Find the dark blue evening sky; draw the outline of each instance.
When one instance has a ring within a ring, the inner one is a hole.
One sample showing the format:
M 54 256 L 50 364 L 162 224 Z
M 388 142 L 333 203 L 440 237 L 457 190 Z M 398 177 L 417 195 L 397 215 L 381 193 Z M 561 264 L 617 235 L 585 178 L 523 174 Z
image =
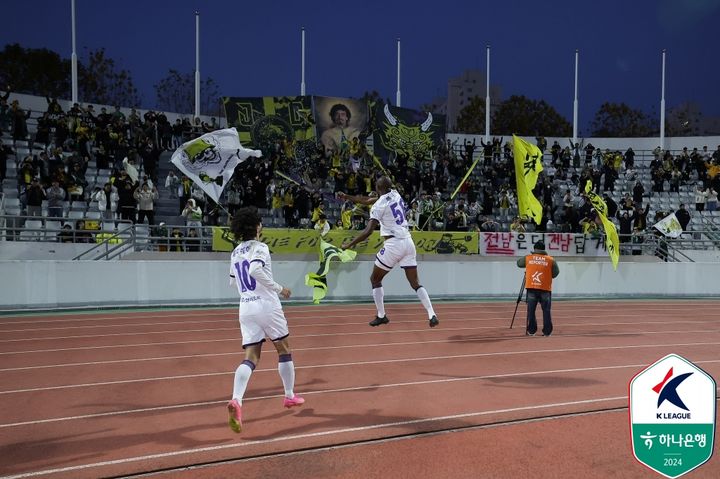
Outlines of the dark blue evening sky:
M 667 48 L 667 107 L 687 101 L 698 103 L 705 115 L 720 116 L 720 0 L 709 0 L 501 1 L 393 1 L 363 0 L 358 2 L 269 0 L 260 1 L 138 0 L 111 1 L 77 0 L 77 50 L 103 48 L 132 73 L 145 107 L 155 107 L 154 85 L 170 68 L 188 72 L 194 70 L 194 9 L 201 12 L 201 73 L 218 81 L 221 95 L 238 96 L 297 95 L 300 89 L 300 26 L 306 27 L 306 81 L 308 94 L 335 96 L 360 96 L 365 90 L 378 90 L 384 98 L 395 98 L 397 36 L 402 40 L 402 106 L 417 107 L 446 92 L 447 79 L 471 68 L 485 69 L 485 44 L 491 44 L 491 83 L 501 86 L 504 98 L 516 93 L 547 101 L 572 122 L 574 49 L 580 49 L 580 126 L 585 127 L 603 101 L 622 102 L 649 112 L 660 103 L 661 49 Z M 69 58 L 71 51 L 70 0 L 11 0 L 3 5 L 4 21 L 0 33 L 0 46 L 16 42 L 26 47 L 47 47 Z

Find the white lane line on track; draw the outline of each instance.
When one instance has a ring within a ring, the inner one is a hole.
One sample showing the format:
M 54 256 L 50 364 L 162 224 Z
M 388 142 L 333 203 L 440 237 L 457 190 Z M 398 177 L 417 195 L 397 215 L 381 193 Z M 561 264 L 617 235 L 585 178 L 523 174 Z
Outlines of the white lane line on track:
M 553 370 L 527 371 L 516 373 L 510 373 L 450 378 L 383 384 L 377 384 L 320 390 L 308 391 L 303 391 L 304 396 L 376 389 L 450 383 L 481 380 L 543 375 L 547 374 L 570 373 L 611 370 L 630 368 L 639 368 L 645 366 L 644 364 L 632 364 L 628 365 L 606 366 Z M 153 407 L 139 409 L 75 416 L 64 418 L 53 418 L 0 425 L 3 428 L 63 421 L 113 416 L 181 408 L 186 407 L 197 407 L 218 404 L 226 404 L 226 400 Z M 282 394 L 244 398 L 243 402 L 280 398 Z M 707 361 L 695 361 L 699 364 Z
M 211 339 L 182 341 L 108 345 L 30 350 L 10 351 L 0 352 L 0 356 L 7 355 L 72 351 L 101 350 L 118 348 L 151 347 L 205 343 L 230 342 L 240 343 L 240 337 L 227 339 Z M 687 334 L 695 333 L 702 334 L 720 333 L 720 330 L 700 329 L 702 330 L 682 330 L 648 331 L 600 332 L 564 334 L 558 337 L 596 337 L 599 333 L 603 336 L 631 336 L 655 334 L 672 334 L 676 333 Z M 345 333 L 321 335 L 291 335 L 292 339 L 322 336 L 338 336 L 384 334 L 397 333 L 453 331 L 462 330 L 478 330 L 499 329 L 496 327 L 479 327 L 475 328 L 434 329 L 382 331 L 369 331 L 365 333 Z M 524 336 L 499 336 L 495 339 L 516 340 L 525 340 Z M 482 338 L 464 338 L 459 341 L 486 340 L 492 338 L 484 337 Z M 612 325 L 612 323 L 601 323 L 602 326 Z M 584 325 L 580 323 L 576 325 Z
M 42 320 L 2 321 L 3 318 L 11 318 L 0 316 L 0 326 L 8 325 L 68 322 L 84 322 L 114 320 L 127 320 L 161 318 L 188 318 L 226 316 L 230 319 L 237 318 L 238 308 L 223 309 L 193 310 L 180 314 L 169 312 L 165 314 L 150 314 L 122 312 L 113 315 L 91 318 L 81 317 L 69 318 L 64 314 L 57 318 Z M 369 314 L 375 311 L 373 304 L 349 304 L 338 307 L 316 308 L 305 306 L 284 307 L 286 316 L 298 319 L 309 319 L 305 314 L 310 315 L 317 314 L 325 316 L 331 313 L 346 313 L 350 310 L 355 311 L 359 314 Z M 664 312 L 673 311 L 690 315 L 695 311 L 701 310 L 710 313 L 716 312 L 718 303 L 676 303 L 666 304 L 661 302 L 664 306 L 658 307 L 641 308 L 641 312 Z M 433 303 L 438 312 L 450 310 L 467 310 L 474 307 L 484 310 L 496 310 L 492 312 L 505 312 L 514 308 L 512 304 L 497 302 L 481 303 Z M 424 311 L 419 303 L 386 303 L 386 309 L 397 314 L 414 314 L 414 311 L 407 313 L 398 313 L 398 309 Z M 556 301 L 553 305 L 553 312 L 587 312 L 587 306 L 581 307 Z M 643 303 L 616 304 L 612 302 L 602 302 L 604 312 L 614 309 L 625 309 L 634 304 L 642 305 Z M 47 313 L 38 317 L 45 317 L 55 313 Z M 17 318 L 26 318 L 26 316 L 18 316 Z
M 95 325 L 65 326 L 43 328 L 32 328 L 8 330 L 0 329 L 0 333 L 39 332 L 60 330 L 65 331 L 75 329 L 118 328 L 132 329 L 137 327 L 160 326 L 179 324 L 183 325 L 196 324 L 208 325 L 213 324 L 238 324 L 238 318 L 216 320 L 178 321 L 143 323 L 126 323 Z M 320 327 L 337 327 L 367 324 L 367 321 L 353 322 L 343 322 L 300 324 L 294 323 L 298 318 L 287 317 L 294 328 Z M 453 321 L 498 321 L 507 320 L 506 316 L 459 318 L 447 317 L 450 315 L 441 315 L 442 320 Z M 596 319 L 598 315 L 583 315 L 573 314 L 569 315 L 554 313 L 554 319 L 559 320 L 570 318 L 575 319 L 583 318 Z M 720 313 L 716 311 L 699 314 L 694 310 L 686 317 L 693 318 L 700 316 L 720 317 Z M 604 318 L 637 318 L 637 313 L 632 314 L 607 314 Z M 687 323 L 705 322 L 707 321 L 690 319 L 684 320 L 675 317 L 674 320 L 664 322 Z M 418 313 L 413 312 L 409 313 L 397 313 L 389 315 L 394 318 L 400 316 L 410 316 L 417 317 Z M 337 319 L 344 318 L 357 318 L 358 314 L 334 315 L 332 317 Z M 393 324 L 417 323 L 419 320 L 405 321 L 399 321 L 393 320 Z M 637 324 L 637 321 L 625 323 L 613 323 L 616 324 Z M 468 314 L 463 311 L 449 313 L 452 314 Z M 663 322 L 650 322 L 644 321 L 643 324 L 651 324 Z
M 71 339 L 82 339 L 127 336 L 138 336 L 164 334 L 185 334 L 203 332 L 225 332 L 230 331 L 238 333 L 240 328 L 236 326 L 231 328 L 214 328 L 136 332 L 111 333 L 82 335 L 10 339 L 0 340 L 0 344 L 5 343 L 13 343 L 37 341 L 51 341 Z M 497 329 L 504 326 L 481 326 L 473 328 L 442 328 L 415 330 L 377 330 L 358 332 L 322 333 L 299 335 L 292 335 L 296 338 L 311 337 L 342 336 L 391 333 L 432 331 L 434 332 L 466 330 L 471 329 Z M 672 324 L 676 325 L 680 323 L 707 323 L 716 324 L 715 320 L 710 319 L 706 321 L 644 321 L 640 323 L 636 321 L 624 322 L 612 322 L 590 323 L 586 322 L 574 323 L 564 323 L 563 326 L 600 326 L 619 325 L 642 326 L 649 324 Z M 336 324 L 335 323 L 312 325 L 319 327 L 339 327 L 356 325 L 365 323 Z M 475 321 L 486 321 L 482 319 L 466 318 L 457 318 L 449 320 L 450 322 Z M 408 323 L 412 324 L 425 323 L 426 320 L 418 321 L 397 322 L 404 324 Z
M 124 380 L 74 384 L 0 391 L 0 395 L 18 394 L 23 393 L 73 389 L 93 387 L 112 386 L 122 384 L 128 384 L 179 380 L 211 377 L 234 374 L 234 370 L 230 371 L 199 373 L 193 374 L 130 379 Z M 363 366 L 372 366 L 384 364 L 405 363 L 411 363 L 421 361 L 431 361 L 476 358 L 491 355 L 513 355 L 512 351 L 503 353 L 481 353 L 440 356 L 431 356 L 415 358 L 406 358 L 338 363 L 295 366 L 295 370 L 333 368 Z M 260 369 L 255 372 L 264 372 L 275 371 L 275 369 Z
M 277 438 L 220 445 L 125 458 L 113 460 L 18 474 L 0 477 L 0 479 L 22 479 L 47 475 L 77 471 L 171 457 L 232 449 L 236 449 L 285 441 L 314 438 L 366 431 L 409 426 L 419 424 L 462 419 L 492 415 L 544 409 L 601 403 L 626 399 L 623 397 L 610 397 L 606 398 L 595 398 L 583 400 L 501 409 L 489 411 L 472 412 L 445 416 L 376 424 L 311 433 L 282 436 Z
M 0 369 L 0 372 L 8 372 L 68 367 L 79 367 L 118 364 L 124 364 L 138 362 L 146 362 L 198 358 L 206 358 L 226 356 L 241 356 L 242 352 L 234 351 L 232 352 L 200 354 L 173 356 L 165 356 L 146 358 L 138 358 L 98 361 L 54 364 L 7 368 Z M 700 346 L 709 345 L 720 345 L 720 342 L 697 342 L 691 343 L 648 344 L 613 346 L 602 346 L 582 348 L 550 349 L 543 349 L 519 351 L 502 351 L 477 354 L 482 356 L 548 353 L 607 350 L 643 348 Z M 304 351 L 316 351 L 346 349 L 375 347 L 423 345 L 437 343 L 449 344 L 468 341 L 466 340 L 431 340 L 425 341 L 382 343 L 368 345 L 364 344 L 310 348 L 293 348 L 293 352 Z M 270 371 L 275 369 L 259 369 L 254 372 Z

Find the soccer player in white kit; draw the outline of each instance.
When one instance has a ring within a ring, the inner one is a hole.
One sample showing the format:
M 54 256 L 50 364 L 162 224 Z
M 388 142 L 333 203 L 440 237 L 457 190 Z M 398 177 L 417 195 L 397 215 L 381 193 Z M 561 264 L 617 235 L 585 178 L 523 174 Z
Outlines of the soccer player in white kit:
M 259 240 L 262 229 L 261 218 L 254 207 L 238 209 L 232 219 L 231 230 L 236 239 L 242 240 L 232 253 L 230 268 L 231 284 L 235 283 L 240 294 L 239 315 L 245 359 L 235 371 L 233 395 L 228 405 L 229 425 L 234 432 L 239 433 L 242 429 L 242 402 L 251 374 L 260 360 L 261 348 L 266 336 L 271 339 L 279 355 L 278 371 L 283 383 L 285 394 L 282 406 L 289 408 L 302 405 L 305 400 L 294 393 L 295 372 L 288 341 L 289 331 L 278 295 L 288 299 L 292 292 L 273 280 L 270 255 L 268 246 Z
M 428 315 L 430 328 L 440 324 L 426 290 L 419 282 L 417 270 L 416 249 L 409 230 L 406 218 L 406 205 L 399 193 L 393 189 L 391 180 L 384 176 L 377 180 L 376 185 L 377 197 L 370 197 L 347 195 L 343 193 L 338 193 L 338 198 L 372 206 L 368 225 L 362 233 L 351 241 L 342 245 L 342 249 L 349 249 L 368 238 L 379 225 L 380 229 L 380 234 L 384 239 L 384 246 L 376 255 L 375 263 L 371 277 L 372 294 L 377 310 L 377 317 L 369 322 L 370 326 L 377 326 L 389 323 L 384 307 L 384 291 L 382 285 L 382 280 L 397 264 L 404 270 L 409 284 L 416 292 Z

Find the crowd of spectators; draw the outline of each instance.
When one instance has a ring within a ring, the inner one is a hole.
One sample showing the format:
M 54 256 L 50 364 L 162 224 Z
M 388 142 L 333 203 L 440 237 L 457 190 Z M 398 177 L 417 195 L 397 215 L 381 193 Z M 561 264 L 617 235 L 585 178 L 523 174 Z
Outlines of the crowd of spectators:
M 95 206 L 102 218 L 154 224 L 154 204 L 161 188 L 178 201 L 177 213 L 189 228 L 179 232 L 183 237 L 202 236 L 202 226 L 220 224 L 239 207 L 253 205 L 265 210 L 271 227 L 310 228 L 320 223 L 322 229 L 363 230 L 369 215 L 369 208 L 337 200 L 337 192 L 368 195 L 373 193 L 378 176 L 389 174 L 407 201 L 406 218 L 413 229 L 453 231 L 523 231 L 584 233 L 591 236 L 600 234 L 596 213 L 583 194 L 588 180 L 596 192 L 603 195 L 623 241 L 648 228 L 649 203 L 646 196 L 667 191 L 678 192 L 682 186 L 694 189 L 695 212 L 716 210 L 720 179 L 720 149 L 684 149 L 676 155 L 656 148 L 649 168 L 653 186 L 646 191 L 631 147 L 624 152 L 598 149 L 589 143 L 548 144 L 541 136 L 535 142 L 543 153 L 544 171 L 540 174 L 534 192 L 543 207 L 543 219 L 539 226 L 518 217 L 512 145 L 499 137 L 487 142 L 442 143 L 424 158 L 395 155 L 382 159 L 368 150 L 363 137 L 354 138 L 341 148 L 329 149 L 322 142 L 300 145 L 292 140 L 279 140 L 259 160 L 242 163 L 225 189 L 219 206 L 189 179 L 171 168 L 161 184 L 158 177 L 160 153 L 218 127 L 214 121 L 208 124 L 187 119 L 171 123 L 163 113 L 148 111 L 141 116 L 133 108 L 127 117 L 120 109 L 95 111 L 93 105 L 75 105 L 65 112 L 55 99 L 47 98 L 47 110 L 38 116 L 35 135 L 28 134 L 27 122 L 33 112 L 23 110 L 16 100 L 7 105 L 9 91 L 0 97 L 0 134 L 10 134 L 14 151 L 19 144 L 39 153 L 19 158 L 17 179 L 20 198 L 28 216 L 41 216 L 43 201 L 47 200 L 47 216 L 62 217 L 65 202 L 81 201 Z M 93 184 L 85 177 L 89 164 L 111 173 L 103 184 Z M 475 160 L 481 160 L 455 197 L 450 196 Z M 683 204 L 675 213 L 686 229 L 691 215 Z M 656 211 L 652 222 L 674 211 Z M 625 196 L 615 189 L 619 180 L 624 186 Z
M 608 205 L 609 216 L 618 223 L 622 241 L 631 241 L 632 235 L 642 233 L 673 210 L 657 211 L 648 226 L 649 196 L 663 190 L 666 180 L 676 192 L 681 185 L 697 184 L 695 211 L 716 208 L 720 166 L 720 146 L 711 154 L 706 147 L 688 154 L 686 149 L 678 155 L 657 150 L 649 167 L 652 176 L 663 170 L 664 176 L 655 182 L 657 189 L 647 191 L 641 180 L 633 149 L 629 147 L 625 152 L 598 149 L 591 144 L 569 142 L 564 148 L 557 141 L 548 149 L 544 138 L 538 137 L 535 142 L 543 152 L 544 171 L 540 174 L 534 193 L 543 206 L 543 219 L 539 226 L 518 217 L 512 145 L 497 137 L 479 146 L 467 141 L 461 145 L 446 143 L 437 148 L 431 158 L 410 158 L 399 156 L 381 159 L 372 155 L 362 144 L 343 152 L 325 150 L 322 144 L 300 161 L 292 157 L 293 146 L 281 142 L 261 161 L 242 165 L 226 191 L 226 200 L 231 213 L 236 207 L 253 205 L 269 209 L 273 225 L 284 227 L 312 227 L 323 214 L 335 229 L 364 229 L 369 210 L 359 205 L 339 202 L 334 195 L 340 191 L 355 194 L 371 194 L 376 179 L 386 172 L 390 174 L 408 202 L 406 215 L 411 228 L 419 230 L 471 231 L 564 232 L 601 235 L 598 216 L 585 196 L 585 186 L 589 180 L 594 191 L 602 196 Z M 453 199 L 449 197 L 479 153 L 481 161 Z M 683 227 L 687 228 L 689 213 L 684 204 L 675 211 Z M 298 185 L 273 174 L 274 168 L 293 173 Z M 619 180 L 629 192 L 622 196 L 616 186 Z M 661 156 L 666 166 L 676 165 L 669 169 L 662 167 Z M 679 178 L 672 170 L 684 172 Z
M 158 166 L 161 152 L 174 149 L 184 142 L 218 128 L 214 118 L 208 124 L 197 118 L 192 122 L 187 118 L 171 123 L 163 112 L 146 111 L 142 116 L 133 108 L 127 116 L 117 106 L 110 112 L 103 106 L 97 113 L 93 105 L 75 104 L 65 112 L 57 100 L 47 97 L 47 111 L 37 112 L 23 109 L 17 100 L 8 103 L 11 87 L 0 96 L 0 135 L 5 140 L 0 148 L 0 183 L 7 177 L 7 157 L 14 154 L 17 162 L 17 191 L 23 213 L 28 216 L 42 216 L 43 202 L 47 200 L 45 213 L 48 217 L 61 218 L 67 213 L 68 205 L 74 202 L 84 203 L 92 211 L 99 212 L 102 220 L 124 220 L 155 225 L 154 204 L 159 197 L 158 184 Z M 179 187 L 189 182 L 188 178 L 177 177 L 177 181 L 165 185 L 177 197 Z M 31 118 L 36 122 L 33 134 L 27 125 Z M 26 150 L 29 154 L 19 155 L 18 150 Z

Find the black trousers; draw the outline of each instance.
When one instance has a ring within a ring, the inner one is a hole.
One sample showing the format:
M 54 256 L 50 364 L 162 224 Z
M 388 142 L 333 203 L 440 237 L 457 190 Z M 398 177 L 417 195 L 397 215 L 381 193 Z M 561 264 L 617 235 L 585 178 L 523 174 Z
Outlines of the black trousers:
M 527 334 L 535 334 L 537 331 L 536 308 L 538 303 L 540 303 L 543 314 L 543 327 L 542 331 L 543 335 L 548 336 L 552 333 L 553 329 L 551 314 L 551 292 L 537 289 L 527 289 Z

